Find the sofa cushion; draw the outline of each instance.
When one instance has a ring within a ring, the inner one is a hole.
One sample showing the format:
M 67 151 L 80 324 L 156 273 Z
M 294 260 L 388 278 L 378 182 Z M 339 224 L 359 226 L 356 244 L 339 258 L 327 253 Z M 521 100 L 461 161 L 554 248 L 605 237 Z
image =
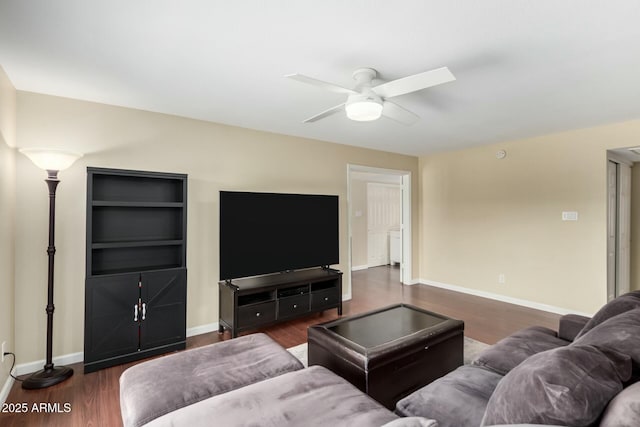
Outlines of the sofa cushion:
M 196 427 L 203 426 L 247 427 L 251 426 L 270 427 L 303 426 L 307 427 L 346 426 L 360 427 L 381 426 L 398 417 L 345 380 L 321 366 L 315 366 L 295 372 L 292 372 L 219 395 L 210 398 L 172 412 L 152 421 L 147 427 L 170 426 L 183 426 Z
M 140 426 L 159 416 L 218 394 L 285 373 L 303 368 L 302 364 L 285 349 L 266 335 L 258 333 L 173 354 L 138 364 L 126 370 L 120 377 L 120 397 L 121 409 L 124 426 Z
M 596 326 L 611 318 L 629 310 L 635 309 L 640 307 L 640 290 L 636 290 L 620 296 L 608 302 L 592 317 L 578 334 L 575 339 L 577 339 Z
M 559 320 L 558 333 L 558 337 L 567 341 L 571 342 L 575 340 L 578 335 L 589 321 L 591 319 L 585 316 L 574 314 L 567 314 L 562 316 Z
M 495 372 L 474 365 L 463 365 L 450 373 L 400 400 L 396 406 L 396 413 L 402 416 L 419 416 L 436 420 L 439 427 L 477 427 L 485 411 L 486 405 L 496 386 L 503 376 Z
M 570 342 L 558 338 L 556 332 L 550 329 L 539 326 L 534 326 L 519 331 L 501 340 L 497 343 L 481 352 L 471 363 L 477 366 L 481 366 L 492 370 L 503 375 L 505 375 L 523 361 L 532 355 L 551 349 L 567 345 Z
M 592 346 L 572 345 L 558 348 L 534 355 L 509 372 L 498 385 L 488 402 L 482 425 L 527 423 L 568 425 L 573 426 L 588 426 L 596 421 L 610 400 L 622 390 L 624 381 L 628 380 L 631 373 L 631 361 L 628 356 L 608 350 L 601 350 Z
M 381 427 L 438 427 L 437 421 L 429 419 L 422 417 L 404 417 L 388 422 Z
M 611 349 L 629 356 L 634 362 L 636 368 L 640 367 L 640 307 L 626 311 L 603 322 L 587 332 L 575 341 L 572 345 L 592 345 L 601 348 Z
M 626 388 L 615 397 L 613 399 L 606 408 L 600 423 L 600 427 L 635 427 L 640 426 L 640 381 Z

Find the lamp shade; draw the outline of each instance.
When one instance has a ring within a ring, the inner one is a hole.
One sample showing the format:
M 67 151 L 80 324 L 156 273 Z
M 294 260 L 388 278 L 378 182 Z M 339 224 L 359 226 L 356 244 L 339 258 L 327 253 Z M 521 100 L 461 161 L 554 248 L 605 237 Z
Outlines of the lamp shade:
M 29 158 L 36 166 L 44 170 L 51 171 L 61 171 L 66 169 L 71 166 L 74 162 L 82 156 L 82 154 L 69 151 L 51 149 L 33 148 L 25 148 L 18 150 L 23 154 Z
M 368 100 L 357 101 L 349 103 L 345 106 L 347 117 L 352 120 L 359 121 L 370 121 L 377 120 L 382 115 L 383 106 L 381 102 L 374 100 L 366 99 Z

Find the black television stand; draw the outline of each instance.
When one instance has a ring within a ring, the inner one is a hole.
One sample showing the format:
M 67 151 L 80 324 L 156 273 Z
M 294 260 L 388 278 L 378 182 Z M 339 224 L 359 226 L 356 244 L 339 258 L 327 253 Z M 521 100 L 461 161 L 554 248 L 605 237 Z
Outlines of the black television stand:
M 338 315 L 342 315 L 342 271 L 321 267 L 312 269 L 291 271 L 285 274 L 278 273 L 267 275 L 247 278 L 219 281 L 219 333 L 228 328 L 234 338 L 241 332 L 264 327 L 316 312 L 337 308 Z

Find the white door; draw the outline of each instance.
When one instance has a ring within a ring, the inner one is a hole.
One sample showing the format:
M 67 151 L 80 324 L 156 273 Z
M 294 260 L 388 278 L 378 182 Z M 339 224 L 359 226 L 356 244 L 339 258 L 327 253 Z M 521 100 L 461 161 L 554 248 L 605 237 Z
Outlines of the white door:
M 367 217 L 368 231 L 367 236 L 368 266 L 371 267 L 390 264 L 389 241 L 389 232 L 395 230 L 399 230 L 401 221 L 401 197 L 400 186 L 395 185 L 372 183 L 367 183 Z

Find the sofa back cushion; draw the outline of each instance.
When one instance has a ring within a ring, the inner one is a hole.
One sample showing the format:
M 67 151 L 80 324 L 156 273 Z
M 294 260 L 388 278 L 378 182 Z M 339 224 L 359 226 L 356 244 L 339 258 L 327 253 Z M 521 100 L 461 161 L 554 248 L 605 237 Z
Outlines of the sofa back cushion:
M 629 356 L 633 361 L 636 372 L 640 367 L 640 307 L 622 313 L 608 319 L 587 332 L 577 339 L 570 345 L 591 345 L 603 349 L 608 349 L 616 351 Z
M 600 427 L 635 427 L 640 426 L 640 382 L 636 382 L 626 388 L 621 392 L 609 403 L 600 423 Z
M 614 351 L 602 350 L 592 346 L 572 345 L 542 352 L 532 356 L 510 371 L 498 384 L 488 403 L 482 422 L 482 426 L 520 423 L 586 426 L 595 422 L 611 399 L 623 389 L 623 382 L 627 381 L 631 374 L 631 361 L 629 357 Z
M 570 342 L 557 337 L 556 331 L 540 326 L 532 326 L 516 332 L 484 350 L 471 362 L 472 365 L 484 367 L 500 374 L 505 375 L 514 368 L 530 356 L 544 351 L 563 346 L 568 345 Z
M 595 327 L 607 320 L 624 312 L 640 307 L 640 290 L 636 290 L 620 296 L 610 301 L 606 304 L 592 317 L 578 334 L 575 339 L 577 339 Z

